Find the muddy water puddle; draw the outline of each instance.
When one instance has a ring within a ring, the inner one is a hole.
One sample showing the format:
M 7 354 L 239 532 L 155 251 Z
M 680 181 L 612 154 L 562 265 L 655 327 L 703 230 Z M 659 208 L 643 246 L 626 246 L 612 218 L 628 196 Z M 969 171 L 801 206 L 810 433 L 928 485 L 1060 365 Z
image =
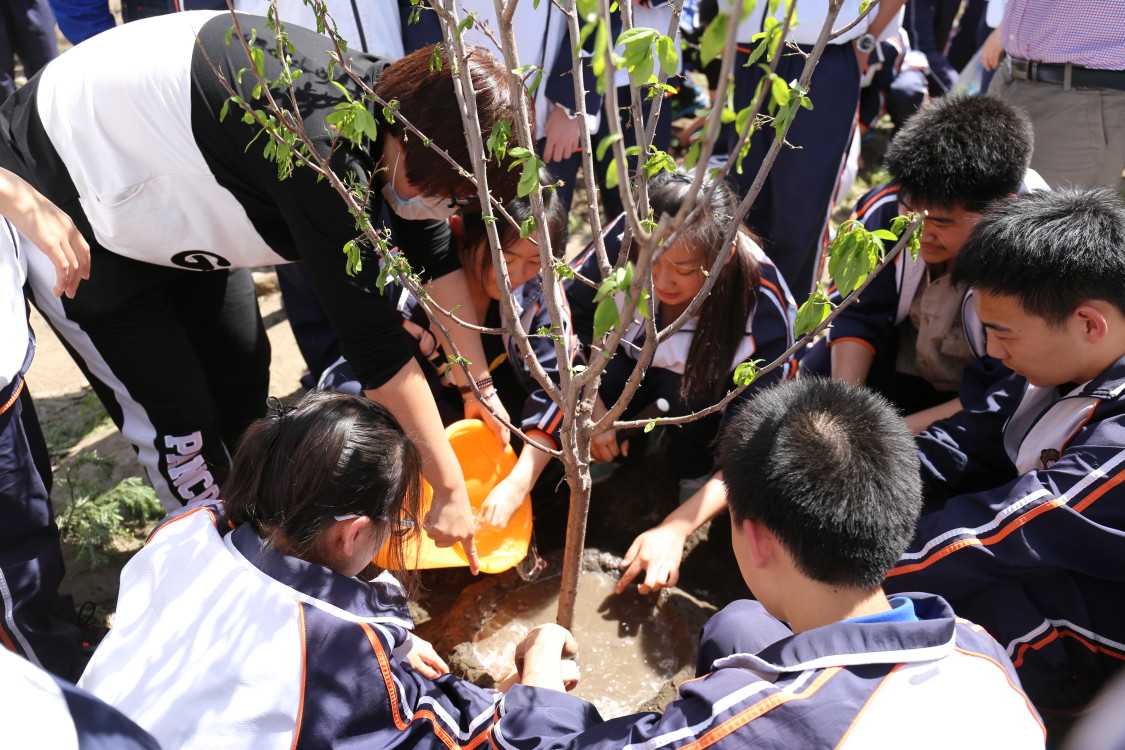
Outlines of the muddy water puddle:
M 579 644 L 578 662 L 581 674 L 580 684 L 573 694 L 594 704 L 605 719 L 632 713 L 675 673 L 677 666 L 672 634 L 667 624 L 649 600 L 636 594 L 614 595 L 616 577 L 597 572 L 583 572 L 576 609 L 574 632 Z M 505 595 L 502 611 L 498 611 L 484 624 L 474 644 L 478 659 L 491 674 L 501 679 L 510 672 L 516 645 L 533 626 L 555 620 L 558 597 L 558 579 L 548 579 Z

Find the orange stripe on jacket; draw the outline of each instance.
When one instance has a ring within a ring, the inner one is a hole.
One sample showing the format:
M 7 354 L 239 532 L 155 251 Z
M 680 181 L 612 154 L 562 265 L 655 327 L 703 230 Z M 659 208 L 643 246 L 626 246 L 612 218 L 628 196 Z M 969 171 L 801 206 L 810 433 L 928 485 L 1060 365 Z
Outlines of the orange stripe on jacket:
M 210 515 L 214 526 L 218 529 L 218 520 L 215 514 L 210 508 L 204 507 L 200 507 L 192 510 L 166 522 L 156 527 L 149 536 L 145 543 L 146 547 L 160 531 L 174 523 L 181 521 L 198 512 L 203 511 Z
M 397 729 L 403 730 L 419 719 L 428 719 L 435 735 L 451 750 L 472 750 L 489 738 L 491 727 L 484 731 L 468 744 L 462 746 L 439 725 L 437 718 L 431 710 L 421 710 L 415 713 L 411 722 L 405 722 L 400 716 L 399 702 L 390 665 L 380 640 L 372 627 L 366 623 L 360 622 L 358 624 L 365 632 L 376 656 L 391 705 L 391 715 Z
M 303 602 L 297 601 L 301 641 L 301 680 L 300 697 L 293 740 L 291 749 L 295 750 L 298 744 L 303 718 L 303 714 L 306 690 L 307 674 L 307 632 Z
M 708 732 L 690 744 L 683 746 L 680 750 L 699 750 L 710 746 L 769 711 L 790 701 L 806 699 L 810 697 L 832 677 L 843 669 L 841 667 L 832 667 L 824 670 L 803 692 L 795 694 L 778 692 L 747 708 Z
M 1119 652 L 1088 640 L 1074 631 L 1053 629 L 1052 632 L 1035 642 L 1022 644 L 1017 650 L 1013 665 L 1017 668 L 1021 666 L 1028 651 L 1033 650 L 1037 651 L 1057 639 L 1065 637 L 1075 640 L 1092 652 L 1100 653 L 1125 661 L 1125 655 Z
M 778 287 L 767 279 L 760 277 L 760 284 L 770 289 L 781 304 L 783 318 L 788 322 L 790 321 L 790 314 L 789 306 L 784 295 Z
M 1067 505 L 1065 501 L 1059 497 L 1030 509 L 1009 522 L 991 536 L 983 539 L 974 537 L 960 540 L 940 549 L 922 561 L 908 565 L 896 567 L 889 573 L 888 577 L 920 570 L 958 550 L 977 545 L 988 546 L 999 542 L 1023 525 L 1052 509 Z M 1074 511 L 1080 513 L 1111 489 L 1125 480 L 1125 471 L 1121 471 L 1073 507 Z
M 0 414 L 5 413 L 15 402 L 19 397 L 24 388 L 26 382 L 25 380 L 21 380 L 17 388 L 13 392 L 7 401 L 2 405 L 0 405 Z
M 1111 489 L 1115 487 L 1125 480 L 1125 471 L 1121 471 L 1115 476 L 1074 506 L 1074 510 L 1080 513 Z
M 1012 520 L 990 537 L 982 538 L 973 537 L 959 540 L 940 549 L 924 560 L 910 565 L 896 567 L 889 573 L 888 577 L 921 570 L 951 554 L 956 551 L 972 546 L 988 546 L 998 543 L 1020 527 L 1050 510 L 1067 504 L 1061 499 L 1057 498 L 1041 504 L 1025 512 Z
M 860 206 L 849 216 L 849 220 L 857 220 L 859 215 L 865 213 L 872 208 L 875 203 L 890 193 L 897 190 L 897 186 L 891 185 L 885 187 L 873 196 L 866 202 Z

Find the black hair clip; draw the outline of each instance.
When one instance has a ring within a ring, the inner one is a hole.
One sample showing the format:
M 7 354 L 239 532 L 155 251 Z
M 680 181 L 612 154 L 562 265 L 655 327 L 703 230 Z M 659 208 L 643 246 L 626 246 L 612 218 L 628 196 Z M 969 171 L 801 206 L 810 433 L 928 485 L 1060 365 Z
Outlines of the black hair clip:
M 268 415 L 279 420 L 295 410 L 296 406 L 286 406 L 277 396 L 269 396 L 266 402 L 268 410 L 272 410 L 273 413 Z

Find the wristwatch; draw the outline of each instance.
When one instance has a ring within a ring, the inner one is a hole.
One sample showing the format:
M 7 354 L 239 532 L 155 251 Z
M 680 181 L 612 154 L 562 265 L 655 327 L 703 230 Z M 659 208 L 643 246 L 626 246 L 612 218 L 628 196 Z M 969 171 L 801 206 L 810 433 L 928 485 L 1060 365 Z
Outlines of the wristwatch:
M 869 54 L 875 49 L 876 43 L 876 39 L 871 33 L 866 33 L 855 39 L 855 44 L 856 48 L 859 52 Z

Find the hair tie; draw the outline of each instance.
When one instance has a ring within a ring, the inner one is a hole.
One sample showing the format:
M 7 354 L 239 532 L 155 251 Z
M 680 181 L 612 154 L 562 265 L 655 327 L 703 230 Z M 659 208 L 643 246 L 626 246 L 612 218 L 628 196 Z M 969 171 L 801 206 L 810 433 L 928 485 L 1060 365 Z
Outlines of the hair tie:
M 273 414 L 268 414 L 267 416 L 280 420 L 290 413 L 296 410 L 296 406 L 285 406 L 281 400 L 275 396 L 269 396 L 266 401 L 267 410 L 272 410 Z

